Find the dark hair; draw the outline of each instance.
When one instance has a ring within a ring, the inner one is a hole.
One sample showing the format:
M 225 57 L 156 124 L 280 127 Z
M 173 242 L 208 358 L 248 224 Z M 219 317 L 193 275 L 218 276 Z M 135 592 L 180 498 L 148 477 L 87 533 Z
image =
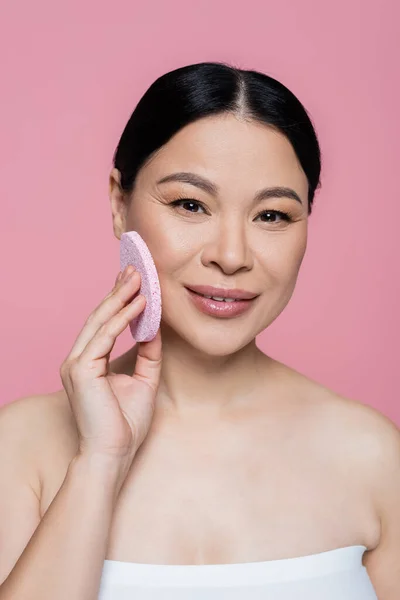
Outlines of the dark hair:
M 275 128 L 288 138 L 307 177 L 309 186 L 308 197 L 308 214 L 311 214 L 315 191 L 320 186 L 321 158 L 319 143 L 311 120 L 306 110 L 294 94 L 280 82 L 265 74 L 251 70 L 243 70 L 220 62 L 205 62 L 179 68 L 161 76 L 152 84 L 141 98 L 126 125 L 114 154 L 113 161 L 114 165 L 121 173 L 120 185 L 123 191 L 128 194 L 132 192 L 138 171 L 150 157 L 184 126 L 206 116 L 224 113 L 235 113 Z

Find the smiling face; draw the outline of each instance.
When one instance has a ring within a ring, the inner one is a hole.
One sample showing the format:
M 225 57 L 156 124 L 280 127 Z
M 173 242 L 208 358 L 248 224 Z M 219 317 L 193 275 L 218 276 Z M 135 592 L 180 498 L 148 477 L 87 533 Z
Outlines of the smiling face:
M 183 128 L 140 169 L 130 203 L 123 202 L 117 185 L 110 186 L 115 235 L 119 238 L 124 231 L 136 230 L 149 246 L 159 275 L 163 304 L 162 321 L 190 345 L 207 354 L 217 356 L 232 354 L 253 341 L 256 336 L 273 322 L 286 306 L 294 290 L 300 266 L 306 250 L 308 217 L 308 182 L 290 143 L 284 135 L 263 124 L 240 120 L 230 113 L 201 119 Z M 204 285 L 227 289 L 237 288 L 257 295 L 244 313 L 229 318 L 207 314 L 198 308 L 187 288 Z M 265 188 L 283 187 L 290 191 L 281 197 Z

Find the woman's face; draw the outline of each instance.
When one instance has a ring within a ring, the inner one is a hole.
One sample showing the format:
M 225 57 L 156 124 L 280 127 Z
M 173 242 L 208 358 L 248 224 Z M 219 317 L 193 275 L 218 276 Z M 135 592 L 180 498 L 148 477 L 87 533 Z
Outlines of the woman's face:
M 308 182 L 291 145 L 285 136 L 262 124 L 240 120 L 231 114 L 204 118 L 185 127 L 157 152 L 139 172 L 130 204 L 122 203 L 116 186 L 111 186 L 111 198 L 114 220 L 114 230 L 118 238 L 125 231 L 137 230 L 150 248 L 159 276 L 162 295 L 162 319 L 171 329 L 193 347 L 209 355 L 221 356 L 234 353 L 253 341 L 255 336 L 271 324 L 286 306 L 293 292 L 307 244 L 308 207 L 307 202 Z M 199 309 L 194 297 L 187 288 L 206 284 L 219 288 L 245 290 L 258 297 L 247 302 L 247 310 L 239 315 L 227 317 L 208 314 Z M 264 194 L 260 197 L 260 191 L 277 186 L 288 188 L 299 198 Z M 280 212 L 289 214 L 289 221 Z

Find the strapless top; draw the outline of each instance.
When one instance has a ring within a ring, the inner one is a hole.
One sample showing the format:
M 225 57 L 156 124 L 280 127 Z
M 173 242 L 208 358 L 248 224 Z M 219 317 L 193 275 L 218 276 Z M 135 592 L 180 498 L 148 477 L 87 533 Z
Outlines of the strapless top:
M 134 563 L 105 560 L 100 585 L 98 600 L 270 600 L 379 600 L 361 559 L 367 547 L 358 545 L 331 550 L 311 555 L 270 561 L 229 564 L 183 565 L 163 565 Z

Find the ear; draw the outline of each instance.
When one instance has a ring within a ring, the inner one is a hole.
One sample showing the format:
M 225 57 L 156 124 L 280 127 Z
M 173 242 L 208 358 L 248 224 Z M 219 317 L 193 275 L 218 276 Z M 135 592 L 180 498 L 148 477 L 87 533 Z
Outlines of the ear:
M 129 202 L 126 193 L 121 189 L 120 180 L 121 175 L 119 169 L 113 168 L 109 177 L 109 195 L 111 206 L 113 225 L 114 235 L 120 240 L 122 235 L 126 230 L 126 224 L 128 208 L 128 204 Z

